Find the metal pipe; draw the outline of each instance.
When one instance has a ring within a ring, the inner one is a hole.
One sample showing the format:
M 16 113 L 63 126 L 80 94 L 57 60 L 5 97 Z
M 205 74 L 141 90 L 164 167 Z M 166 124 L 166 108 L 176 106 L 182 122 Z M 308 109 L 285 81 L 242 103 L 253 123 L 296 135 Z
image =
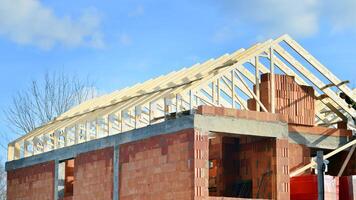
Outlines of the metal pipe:
M 324 200 L 324 175 L 325 167 L 323 157 L 323 151 L 317 151 L 317 156 L 316 160 L 317 164 L 317 171 L 318 189 L 318 200 Z

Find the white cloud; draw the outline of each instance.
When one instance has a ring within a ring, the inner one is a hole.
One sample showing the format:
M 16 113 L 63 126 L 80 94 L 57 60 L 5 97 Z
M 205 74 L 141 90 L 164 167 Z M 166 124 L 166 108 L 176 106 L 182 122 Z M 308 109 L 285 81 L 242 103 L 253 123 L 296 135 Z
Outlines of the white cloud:
M 93 10 L 86 10 L 80 18 L 74 19 L 69 16 L 64 16 L 62 17 L 56 16 L 52 9 L 45 6 L 38 0 L 0 0 L 0 36 L 8 38 L 17 43 L 20 44 L 37 46 L 44 49 L 49 49 L 57 45 L 62 45 L 70 47 L 87 46 L 98 48 L 103 46 L 102 36 L 99 30 L 100 18 L 98 14 Z
M 356 1 L 354 0 L 341 0 L 337 1 L 333 0 L 326 0 L 322 1 L 322 8 L 323 14 L 327 19 L 331 25 L 333 33 L 334 32 L 338 32 L 347 30 L 352 29 L 350 30 L 356 31 Z
M 322 26 L 325 26 L 327 31 L 331 32 L 356 31 L 356 0 L 270 0 L 221 0 L 220 3 L 222 10 L 228 17 L 230 29 L 234 29 L 239 28 L 243 30 L 247 28 L 256 30 L 261 38 L 272 37 L 287 33 L 297 37 L 307 37 L 312 36 L 318 33 Z M 220 29 L 219 33 L 223 34 L 227 32 Z M 222 29 L 226 29 L 226 25 L 224 25 Z
M 251 25 L 256 27 L 257 30 L 264 32 L 265 35 L 272 36 L 287 33 L 291 33 L 294 35 L 303 37 L 315 34 L 318 30 L 319 15 L 318 6 L 318 0 L 303 0 L 299 1 L 291 0 L 250 0 L 248 1 L 224 0 L 224 8 L 230 13 L 230 17 L 232 17 L 232 21 Z

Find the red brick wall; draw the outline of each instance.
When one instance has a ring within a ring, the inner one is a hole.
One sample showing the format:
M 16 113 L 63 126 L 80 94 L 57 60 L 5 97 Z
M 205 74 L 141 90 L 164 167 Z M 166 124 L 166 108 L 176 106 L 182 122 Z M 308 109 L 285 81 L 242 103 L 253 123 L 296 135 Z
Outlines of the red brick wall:
M 197 158 L 194 162 L 194 157 L 200 157 L 194 149 L 204 148 L 201 143 L 195 143 L 194 140 L 200 140 L 199 136 L 195 135 L 194 129 L 189 129 L 170 134 L 157 136 L 142 140 L 128 143 L 121 145 L 119 158 L 120 168 L 119 174 L 120 180 L 120 187 L 119 191 L 121 200 L 141 199 L 139 200 L 153 199 L 157 200 L 162 199 L 188 200 L 194 198 L 195 192 L 202 192 L 198 189 L 194 190 L 195 185 L 199 186 L 204 183 L 199 183 L 198 179 L 194 180 L 194 174 L 198 174 L 198 168 L 202 163 Z
M 289 143 L 289 169 L 291 172 L 296 170 L 310 163 L 311 159 L 310 153 L 311 155 L 310 149 L 304 145 L 299 144 Z M 310 174 L 310 170 L 306 170 L 304 173 L 306 174 Z
M 275 174 L 276 180 L 275 182 L 273 181 L 275 191 L 272 192 L 272 199 L 290 200 L 290 187 L 289 166 L 289 144 L 288 139 L 275 139 L 275 141 L 274 146 L 275 144 L 274 151 L 275 153 L 273 157 L 273 169 L 276 169 Z
M 208 198 L 209 194 L 208 188 L 209 182 L 209 168 L 208 164 L 209 156 L 209 140 L 208 135 L 202 133 L 195 129 L 194 134 L 194 192 L 195 190 L 194 196 L 194 200 L 205 200 Z
M 8 200 L 54 200 L 54 170 L 55 166 L 54 161 L 48 162 L 32 166 L 11 171 L 8 171 L 7 176 L 7 196 Z
M 80 154 L 75 158 L 74 180 L 74 200 L 108 200 L 112 199 L 113 189 L 113 147 L 97 150 Z
M 203 106 L 199 106 L 197 110 L 197 114 L 204 115 L 220 116 L 231 117 L 248 119 L 261 121 L 276 122 L 274 121 L 288 122 L 288 118 L 286 115 L 275 113 L 270 113 L 253 111 L 249 110 L 249 111 L 245 110 L 241 110 L 230 108 L 218 107 L 202 105 Z
M 285 75 L 281 75 L 275 74 L 275 103 L 276 113 L 287 114 L 289 123 L 295 124 L 299 124 L 313 126 L 314 124 L 315 110 L 314 99 L 314 92 L 313 87 L 301 85 L 299 85 L 294 81 L 294 77 Z M 270 110 L 271 104 L 270 99 L 270 95 L 271 74 L 261 74 L 260 93 L 260 99 L 263 104 L 267 110 Z M 251 111 L 256 109 L 256 101 L 253 99 L 248 99 L 248 107 Z

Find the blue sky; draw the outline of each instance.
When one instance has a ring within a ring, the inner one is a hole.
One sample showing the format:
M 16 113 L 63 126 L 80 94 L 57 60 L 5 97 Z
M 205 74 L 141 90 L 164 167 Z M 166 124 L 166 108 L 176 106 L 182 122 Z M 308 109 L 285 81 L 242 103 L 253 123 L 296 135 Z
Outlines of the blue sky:
M 39 79 L 48 71 L 58 70 L 84 77 L 88 76 L 95 81 L 99 91 L 108 92 L 184 67 L 242 48 L 246 48 L 254 43 L 286 33 L 291 35 L 339 77 L 344 80 L 351 80 L 351 87 L 355 87 L 356 69 L 356 1 L 352 0 L 331 1 L 305 0 L 300 1 L 286 0 L 253 0 L 249 1 L 237 0 L 198 0 L 194 1 L 184 0 L 177 1 L 149 0 L 78 0 L 74 1 L 64 0 L 59 1 L 41 0 L 0 0 L 0 108 L 4 110 L 11 102 L 11 97 L 19 91 L 26 89 L 32 79 Z M 16 137 L 6 126 L 0 112 L 0 144 L 5 147 L 9 141 Z M 5 157 L 5 150 L 0 146 L 0 159 Z

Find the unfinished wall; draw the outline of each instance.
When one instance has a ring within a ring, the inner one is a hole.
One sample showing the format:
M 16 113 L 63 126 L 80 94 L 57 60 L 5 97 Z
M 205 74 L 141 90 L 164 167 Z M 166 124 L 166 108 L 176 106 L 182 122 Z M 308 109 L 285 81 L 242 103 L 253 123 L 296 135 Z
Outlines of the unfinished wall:
M 208 156 L 203 155 L 195 149 L 199 149 L 204 148 L 200 141 L 202 141 L 199 135 L 192 129 L 189 129 L 170 134 L 157 136 L 134 142 L 124 144 L 120 146 L 120 169 L 119 173 L 120 179 L 120 200 L 138 199 L 142 200 L 151 199 L 166 199 L 185 200 L 194 199 L 195 193 L 200 194 L 202 188 L 194 190 L 196 185 L 196 187 L 204 185 L 198 178 L 202 175 L 200 170 L 198 169 L 200 165 L 207 165 L 198 159 Z M 194 179 L 196 173 L 198 179 Z
M 289 162 L 290 155 L 289 154 L 289 144 L 288 139 L 276 139 L 274 143 L 275 147 L 273 158 L 273 167 L 276 171 L 275 172 L 276 182 L 273 182 L 274 190 L 275 190 L 272 194 L 272 198 L 274 199 L 278 199 L 289 200 L 290 198 L 290 191 Z
M 48 162 L 11 171 L 7 171 L 7 199 L 10 200 L 54 200 L 54 170 L 55 166 L 54 161 L 50 161 L 52 162 Z
M 276 113 L 287 114 L 289 123 L 313 126 L 314 124 L 315 111 L 314 96 L 314 91 L 313 87 L 301 85 L 297 84 L 292 76 L 283 75 L 275 74 L 275 108 Z M 271 88 L 271 74 L 261 74 L 260 93 L 260 99 L 263 104 L 267 110 L 271 110 L 270 94 Z M 248 108 L 251 110 L 256 110 L 256 101 L 253 99 L 248 99 Z
M 113 189 L 113 147 L 87 152 L 79 155 L 75 158 L 74 179 L 74 200 L 108 200 L 112 199 Z

